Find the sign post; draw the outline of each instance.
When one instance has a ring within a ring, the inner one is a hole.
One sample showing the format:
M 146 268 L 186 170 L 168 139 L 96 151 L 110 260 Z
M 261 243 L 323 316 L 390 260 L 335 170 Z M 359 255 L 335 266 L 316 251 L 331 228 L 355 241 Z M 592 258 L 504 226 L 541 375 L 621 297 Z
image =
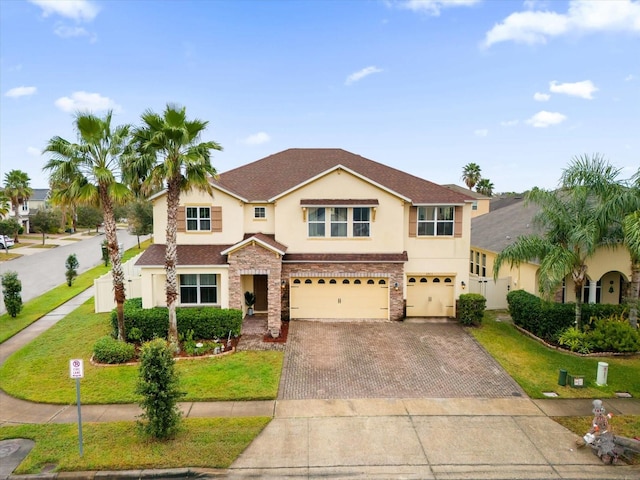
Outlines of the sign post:
M 83 455 L 83 447 L 82 424 L 81 408 L 80 385 L 80 379 L 84 377 L 83 359 L 70 359 L 70 378 L 75 379 L 76 381 L 76 398 L 78 414 L 78 423 L 79 445 L 79 452 L 81 458 Z

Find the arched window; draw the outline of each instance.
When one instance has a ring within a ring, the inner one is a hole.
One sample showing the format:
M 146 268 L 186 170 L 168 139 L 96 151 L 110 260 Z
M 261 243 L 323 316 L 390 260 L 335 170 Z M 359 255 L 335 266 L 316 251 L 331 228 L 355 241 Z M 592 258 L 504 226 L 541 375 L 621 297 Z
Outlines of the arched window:
M 325 284 L 325 280 L 323 279 L 319 279 L 318 282 L 318 284 Z
M 354 284 L 360 285 L 361 284 L 361 280 L 359 279 L 355 279 L 354 282 Z
M 445 278 L 444 282 L 447 283 L 451 283 L 452 281 L 452 279 L 447 277 L 448 278 Z
M 294 279 L 293 283 L 296 284 L 300 284 L 301 282 L 301 280 L 299 279 Z
M 409 279 L 409 283 L 416 283 L 416 279 L 412 277 Z
M 420 283 L 427 283 L 427 278 L 423 277 L 420 279 Z
M 436 283 L 440 283 L 440 279 L 436 277 L 436 278 L 433 279 L 433 282 Z
M 379 280 L 378 284 L 382 285 L 386 284 L 386 281 L 384 279 L 380 279 L 382 280 Z
M 335 279 L 331 279 L 329 283 L 331 284 L 335 284 L 337 283 Z
M 350 283 L 349 279 L 345 279 L 347 278 L 343 279 L 342 283 L 345 284 L 350 284 Z
M 374 280 L 370 279 L 368 281 L 367 279 L 367 284 L 371 285 L 375 283 Z

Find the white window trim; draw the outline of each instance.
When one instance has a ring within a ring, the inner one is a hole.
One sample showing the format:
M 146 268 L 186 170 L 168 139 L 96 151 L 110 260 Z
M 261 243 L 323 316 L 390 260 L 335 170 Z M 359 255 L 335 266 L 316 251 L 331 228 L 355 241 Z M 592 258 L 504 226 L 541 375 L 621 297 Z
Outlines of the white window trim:
M 364 207 L 355 205 L 356 206 L 321 206 L 307 207 L 310 209 L 324 209 L 324 221 L 319 221 L 311 220 L 311 214 L 306 216 L 307 238 L 316 239 L 368 239 L 372 237 L 372 207 Z M 354 221 L 354 208 L 369 209 L 369 220 L 365 221 Z M 309 226 L 312 224 L 324 224 L 324 235 L 320 236 L 313 236 L 309 235 Z M 343 224 L 347 224 L 346 235 L 342 236 L 335 236 L 331 235 L 333 225 Z M 339 221 L 333 220 L 333 210 L 338 208 L 347 210 L 347 216 L 346 221 Z M 368 236 L 359 235 L 359 236 L 354 235 L 354 224 L 368 224 Z
M 186 273 L 178 275 L 178 285 L 180 304 L 182 306 L 214 306 L 220 304 L 219 276 L 218 274 L 198 273 Z M 195 275 L 197 280 L 196 285 L 185 285 L 184 288 L 196 288 L 197 300 L 195 303 L 183 303 L 181 293 L 183 286 L 181 282 L 183 275 Z M 214 287 L 216 294 L 216 303 L 205 303 L 201 302 L 201 287 Z M 214 275 L 215 281 L 215 285 L 203 285 L 201 282 L 201 275 Z
M 212 224 L 212 210 L 210 206 L 202 206 L 193 205 L 185 207 L 185 232 L 210 232 Z M 209 211 L 209 216 L 204 218 L 200 218 L 200 209 L 202 209 L 205 208 Z M 209 229 L 201 229 L 201 221 L 208 220 L 209 224 Z M 197 225 L 197 229 L 189 229 L 189 223 L 190 219 L 191 221 L 195 220 Z M 190 209 L 196 209 L 197 215 L 196 217 L 190 217 L 188 214 Z
M 265 220 L 266 218 L 266 207 L 254 207 L 254 219 L 259 220 Z M 258 214 L 259 211 L 263 214 L 261 215 Z
M 455 236 L 455 207 L 450 205 L 436 205 L 432 206 L 417 206 L 416 225 L 416 237 L 442 237 L 451 238 Z M 452 220 L 438 220 L 438 210 L 442 208 L 447 208 L 452 210 Z M 420 212 L 423 208 L 427 212 L 429 208 L 434 208 L 434 220 L 427 219 L 425 220 L 420 220 Z M 438 223 L 449 224 L 451 225 L 451 234 L 438 234 Z M 433 234 L 420 234 L 420 224 L 433 224 Z

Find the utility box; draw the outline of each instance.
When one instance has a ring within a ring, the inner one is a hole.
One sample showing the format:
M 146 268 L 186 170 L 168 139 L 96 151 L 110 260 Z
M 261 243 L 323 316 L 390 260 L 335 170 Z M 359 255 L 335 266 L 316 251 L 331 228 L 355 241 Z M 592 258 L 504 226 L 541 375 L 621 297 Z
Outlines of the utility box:
M 606 386 L 607 384 L 608 368 L 608 363 L 604 362 L 598 362 L 597 377 L 597 378 L 596 382 L 598 386 Z
M 568 374 L 568 382 L 570 387 L 575 388 L 584 388 L 585 384 L 583 375 L 574 375 Z
M 558 384 L 561 386 L 566 386 L 567 382 L 567 370 L 563 369 L 560 369 L 559 372 Z

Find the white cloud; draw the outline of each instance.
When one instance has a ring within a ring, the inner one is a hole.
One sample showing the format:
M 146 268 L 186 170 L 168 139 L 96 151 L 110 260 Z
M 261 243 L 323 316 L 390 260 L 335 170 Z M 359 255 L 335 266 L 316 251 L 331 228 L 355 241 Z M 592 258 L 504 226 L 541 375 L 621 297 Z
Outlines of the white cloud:
M 350 74 L 345 81 L 345 85 L 350 85 L 360 80 L 369 75 L 382 72 L 383 70 L 378 68 L 374 66 L 369 66 L 357 72 Z
M 244 139 L 243 143 L 250 145 L 258 145 L 266 143 L 270 141 L 271 139 L 269 135 L 267 133 L 263 132 L 259 132 L 255 134 L 253 134 Z
M 41 152 L 40 149 L 30 146 L 26 149 L 27 154 L 37 157 L 41 156 Z
M 515 120 L 513 120 L 503 121 L 499 124 L 504 127 L 511 127 L 516 125 L 520 122 L 517 119 Z
M 29 0 L 29 2 L 38 6 L 42 9 L 43 16 L 47 17 L 51 15 L 57 15 L 78 21 L 91 21 L 99 14 L 100 8 L 94 2 L 87 0 Z
M 97 93 L 90 93 L 82 91 L 71 93 L 71 97 L 61 97 L 54 102 L 57 107 L 66 112 L 85 111 L 97 112 L 98 111 L 105 111 L 111 109 L 118 111 L 122 108 L 111 99 L 103 96 Z
M 82 27 L 76 26 L 72 27 L 64 25 L 59 25 L 54 29 L 54 33 L 58 36 L 62 38 L 68 38 L 86 36 L 90 36 L 95 40 L 95 36 Z
M 532 117 L 525 122 L 533 127 L 540 128 L 545 128 L 550 126 L 560 124 L 568 118 L 566 116 L 560 113 L 556 112 L 540 111 Z
M 484 46 L 489 47 L 494 44 L 505 41 L 510 41 L 529 44 L 546 43 L 549 38 L 573 32 L 586 33 L 601 31 L 623 31 L 640 32 L 640 2 L 628 0 L 606 1 L 580 0 L 570 0 L 567 13 L 558 13 L 546 10 L 539 10 L 519 12 L 514 13 L 505 18 L 502 23 L 496 24 L 485 36 Z
M 442 9 L 451 7 L 470 6 L 480 2 L 482 0 L 406 0 L 399 4 L 401 8 L 412 10 L 412 11 L 426 13 L 433 16 L 439 16 Z
M 24 86 L 19 86 L 21 87 L 16 87 L 9 90 L 5 93 L 5 96 L 15 98 L 25 96 L 29 96 L 33 95 L 37 92 L 37 88 L 32 86 L 28 87 Z
M 550 91 L 554 93 L 559 93 L 586 99 L 593 99 L 592 94 L 599 89 L 589 80 L 579 82 L 571 83 L 563 83 L 561 84 L 556 81 L 550 82 Z
M 537 92 L 536 92 L 533 97 L 535 101 L 545 102 L 549 100 L 551 96 L 548 94 Z
M 478 137 L 485 137 L 488 135 L 489 131 L 488 129 L 478 129 L 474 131 L 474 135 Z
M 632 74 L 630 74 L 626 76 L 624 80 L 626 82 L 633 81 L 636 77 Z

